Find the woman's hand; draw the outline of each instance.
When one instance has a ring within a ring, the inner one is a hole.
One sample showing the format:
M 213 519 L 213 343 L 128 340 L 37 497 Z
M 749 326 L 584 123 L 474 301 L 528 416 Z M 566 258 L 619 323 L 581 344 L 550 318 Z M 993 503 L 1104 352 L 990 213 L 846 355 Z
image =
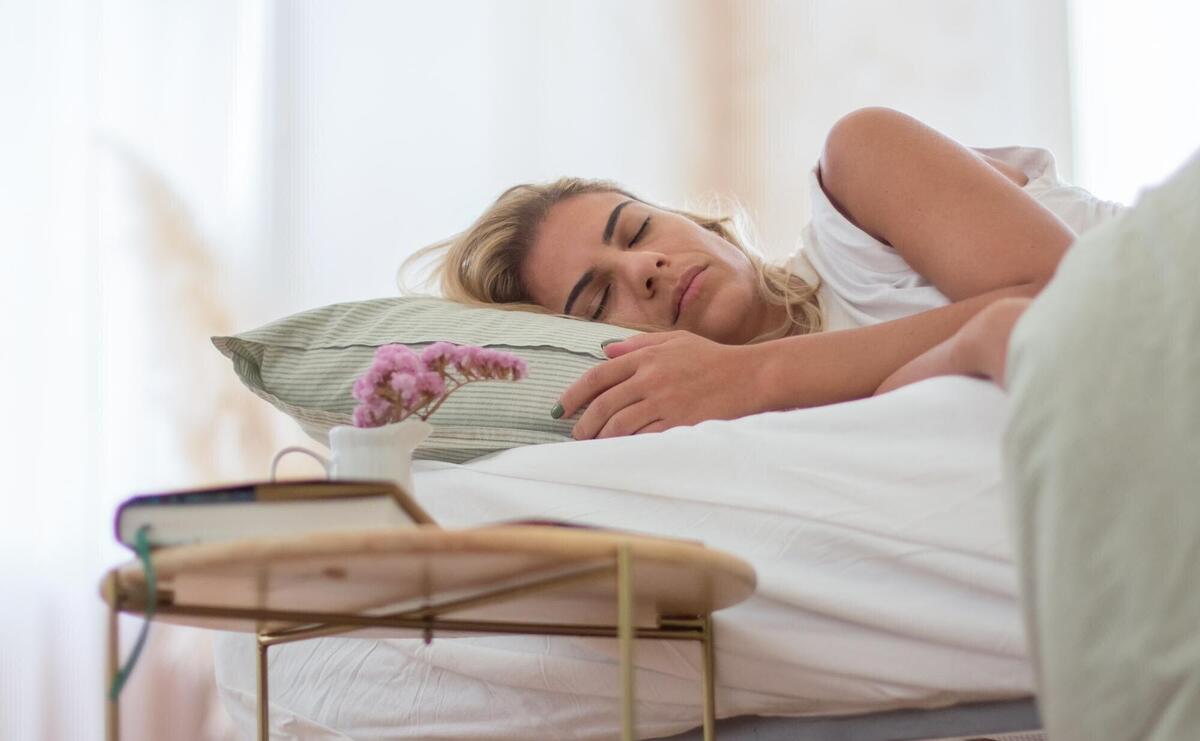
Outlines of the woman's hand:
M 571 433 L 577 439 L 603 438 L 666 430 L 675 426 L 695 424 L 708 419 L 731 419 L 767 410 L 757 382 L 753 346 L 722 345 L 686 331 L 672 331 L 639 335 L 604 347 L 609 360 L 587 371 L 565 391 L 560 400 L 564 415 L 569 417 L 582 407 L 588 405 Z
M 961 327 L 954 335 L 913 359 L 893 373 L 874 392 L 878 395 L 929 378 L 942 375 L 968 375 L 990 379 L 1004 388 L 1008 344 L 1013 328 L 1033 299 L 1014 297 L 998 300 L 981 310 Z

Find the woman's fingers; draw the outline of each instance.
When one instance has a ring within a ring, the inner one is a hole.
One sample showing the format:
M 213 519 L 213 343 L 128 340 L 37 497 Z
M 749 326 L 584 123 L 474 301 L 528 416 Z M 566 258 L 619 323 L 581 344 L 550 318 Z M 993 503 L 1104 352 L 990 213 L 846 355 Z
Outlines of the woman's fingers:
M 564 391 L 559 400 L 562 412 L 555 417 L 570 417 L 602 393 L 632 376 L 637 368 L 636 362 L 632 362 L 627 358 L 602 362 L 584 373 Z
M 630 337 L 624 340 L 608 344 L 602 348 L 610 359 L 620 357 L 643 347 L 661 343 L 670 339 L 678 332 L 650 332 Z
M 661 422 L 650 410 L 650 404 L 643 400 L 626 406 L 608 418 L 595 437 L 599 439 L 635 434 L 650 425 Z
M 664 420 L 656 420 L 635 431 L 633 434 L 645 434 L 665 431 L 665 430 L 670 429 L 670 425 Z
M 662 431 L 671 427 L 707 419 L 736 417 L 745 405 L 746 360 L 735 347 L 721 345 L 684 330 L 642 335 L 605 347 L 614 357 L 592 368 L 565 390 L 551 415 L 557 418 L 572 415 L 587 406 L 571 433 L 577 440 Z
M 631 377 L 637 369 L 639 361 L 626 357 L 637 350 L 662 343 L 688 332 L 682 331 L 646 333 L 634 336 L 622 341 L 607 345 L 604 349 L 610 359 L 590 369 L 565 390 L 559 401 L 562 408 L 558 417 L 570 417 L 580 408 L 605 391 Z
M 572 437 L 578 440 L 589 439 L 602 436 L 615 436 L 615 434 L 627 434 L 653 420 L 650 418 L 642 419 L 638 414 L 645 414 L 646 410 L 634 411 L 644 406 L 642 395 L 637 392 L 632 383 L 620 383 L 597 396 L 588 406 L 572 430 Z M 608 435 L 600 434 L 607 429 Z

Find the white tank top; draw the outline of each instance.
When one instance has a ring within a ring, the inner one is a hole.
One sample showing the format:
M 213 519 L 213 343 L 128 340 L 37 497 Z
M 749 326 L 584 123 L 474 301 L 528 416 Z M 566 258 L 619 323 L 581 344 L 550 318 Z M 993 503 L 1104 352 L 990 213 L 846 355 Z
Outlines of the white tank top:
M 950 302 L 939 290 L 912 269 L 898 252 L 860 229 L 838 211 L 820 186 L 815 165 L 808 178 L 812 202 L 812 218 L 801 234 L 801 248 L 788 259 L 788 268 L 811 282 L 818 275 L 822 282 L 818 292 L 827 331 L 858 327 L 892 320 L 945 305 Z M 1020 169 L 1029 178 L 1023 189 L 1057 216 L 1078 235 L 1121 212 L 1125 206 L 1097 198 L 1084 189 L 1066 184 L 1059 179 L 1053 155 L 1045 148 L 1015 147 L 975 148 L 979 152 Z

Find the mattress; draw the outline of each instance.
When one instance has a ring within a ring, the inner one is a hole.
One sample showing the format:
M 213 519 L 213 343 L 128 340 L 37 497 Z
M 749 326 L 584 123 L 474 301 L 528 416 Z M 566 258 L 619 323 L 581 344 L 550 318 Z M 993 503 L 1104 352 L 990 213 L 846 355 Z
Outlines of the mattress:
M 460 465 L 420 461 L 414 476 L 417 500 L 443 525 L 460 526 L 527 517 L 551 518 L 700 540 L 750 561 L 759 573 L 755 596 L 715 615 L 718 716 L 844 716 L 1030 697 L 1034 687 L 1020 620 L 999 457 L 1007 400 L 993 385 L 969 378 L 947 377 L 925 381 L 884 396 L 831 406 L 704 423 L 652 435 L 523 447 Z M 331 638 L 275 647 L 271 652 L 272 723 L 281 733 L 303 738 L 600 739 L 618 735 L 619 691 L 615 640 L 567 637 L 487 636 L 436 640 Z M 664 737 L 690 730 L 701 719 L 700 650 L 691 644 L 646 640 L 636 644 L 637 721 L 641 737 Z M 249 636 L 228 634 L 216 642 L 217 679 L 225 705 L 239 725 L 254 728 L 254 652 Z

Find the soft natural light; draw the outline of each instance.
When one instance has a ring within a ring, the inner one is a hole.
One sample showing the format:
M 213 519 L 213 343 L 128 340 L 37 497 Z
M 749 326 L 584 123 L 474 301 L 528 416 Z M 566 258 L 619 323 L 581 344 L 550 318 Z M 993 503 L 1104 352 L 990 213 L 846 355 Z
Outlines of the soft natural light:
M 1195 37 L 1200 24 L 1200 4 L 1168 0 L 1145 0 L 1133 4 L 1124 0 L 1073 0 L 1068 4 L 1071 34 L 1071 79 L 1075 142 L 1075 182 L 1102 197 L 1132 205 L 1141 189 L 1162 181 L 1200 147 L 1200 45 Z
M 4 517 L 0 522 L 0 591 L 14 608 L 0 610 L 0 739 L 101 739 L 107 616 L 96 585 L 106 568 L 131 558 L 110 532 L 116 505 L 131 494 L 263 477 L 276 449 L 308 441 L 294 421 L 250 393 L 209 340 L 325 304 L 393 296 L 396 268 L 411 251 L 464 229 L 504 188 L 569 175 L 616 179 L 647 200 L 704 211 L 719 197 L 744 204 L 766 255 L 779 260 L 797 249 L 810 217 L 814 167 L 832 124 L 857 107 L 884 106 L 902 110 L 969 146 L 1045 148 L 1056 156 L 1057 174 L 1105 199 L 1133 205 L 1140 191 L 1165 179 L 1200 147 L 1200 4 L 1175 0 L 933 0 L 907 4 L 862 0 L 461 0 L 457 2 L 214 0 L 41 0 L 5 3 L 0 14 L 0 247 L 1 377 L 8 391 L 0 440 Z M 157 624 L 124 699 L 124 739 L 235 739 L 234 723 L 218 703 L 208 633 Z M 142 623 L 122 618 L 123 653 Z

